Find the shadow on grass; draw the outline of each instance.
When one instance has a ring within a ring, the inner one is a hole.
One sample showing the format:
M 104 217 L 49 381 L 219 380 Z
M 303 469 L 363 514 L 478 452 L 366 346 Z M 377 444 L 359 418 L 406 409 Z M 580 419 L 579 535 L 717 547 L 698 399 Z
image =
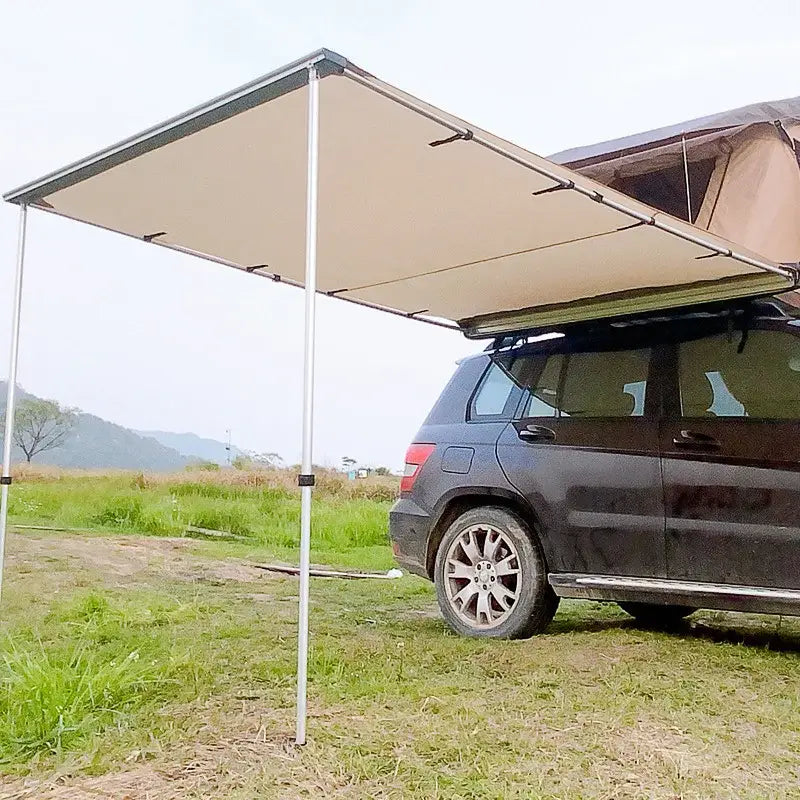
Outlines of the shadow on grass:
M 741 625 L 737 627 L 735 615 L 717 623 L 711 620 L 687 618 L 670 624 L 648 625 L 631 618 L 616 618 L 592 617 L 591 613 L 579 614 L 573 612 L 569 615 L 557 616 L 548 628 L 549 634 L 568 633 L 597 633 L 610 630 L 646 631 L 661 633 L 679 638 L 703 640 L 719 644 L 734 644 L 784 653 L 800 653 L 800 630 L 784 629 L 778 617 L 769 617 L 775 624 L 757 630 L 753 629 L 752 618 L 742 615 Z
M 604 604 L 576 604 L 561 609 L 548 627 L 545 635 L 554 636 L 566 634 L 591 634 L 611 631 L 659 633 L 676 639 L 701 640 L 719 644 L 734 644 L 784 653 L 800 653 L 800 619 L 784 628 L 782 618 L 770 615 L 737 614 L 733 612 L 703 612 L 669 624 L 649 625 L 619 612 L 615 615 L 603 608 Z M 385 619 L 382 624 L 400 634 L 434 637 L 438 636 L 459 637 L 445 625 L 437 609 L 428 607 Z M 722 619 L 713 619 L 714 614 L 725 614 Z
M 800 633 L 793 631 L 786 631 L 781 629 L 777 620 L 774 629 L 757 630 L 737 629 L 727 625 L 719 627 L 702 621 L 687 620 L 676 632 L 688 638 L 702 639 L 716 643 L 744 645 L 750 647 L 767 649 L 771 651 L 783 653 L 800 653 Z
M 616 629 L 629 629 L 637 627 L 635 621 L 631 619 L 621 618 L 594 617 L 589 614 L 585 615 L 578 615 L 573 612 L 569 615 L 556 616 L 547 629 L 547 634 L 570 633 L 598 633 L 604 631 Z

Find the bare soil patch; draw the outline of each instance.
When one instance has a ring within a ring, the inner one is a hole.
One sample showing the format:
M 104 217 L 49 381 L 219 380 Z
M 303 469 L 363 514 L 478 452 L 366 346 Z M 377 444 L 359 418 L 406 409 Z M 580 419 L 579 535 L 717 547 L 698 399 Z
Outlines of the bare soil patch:
M 20 535 L 14 537 L 7 556 L 9 568 L 27 572 L 49 568 L 54 559 L 65 563 L 69 568 L 91 570 L 106 576 L 107 582 L 119 585 L 135 583 L 152 576 L 165 580 L 211 580 L 245 582 L 264 581 L 270 574 L 233 559 L 225 560 L 211 559 L 195 552 L 198 543 L 190 538 L 139 536 L 91 536 L 65 534 L 57 537 Z

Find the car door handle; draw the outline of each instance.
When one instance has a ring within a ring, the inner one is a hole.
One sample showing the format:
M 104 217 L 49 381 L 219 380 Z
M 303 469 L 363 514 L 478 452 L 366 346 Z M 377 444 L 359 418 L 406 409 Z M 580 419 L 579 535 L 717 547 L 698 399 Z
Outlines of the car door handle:
M 532 442 L 553 441 L 556 439 L 556 433 L 551 429 L 544 426 L 530 424 L 518 431 L 518 437 L 524 441 Z
M 687 430 L 682 430 L 679 436 L 673 439 L 674 446 L 678 447 L 694 449 L 718 449 L 720 446 L 719 442 L 713 437 L 704 433 Z

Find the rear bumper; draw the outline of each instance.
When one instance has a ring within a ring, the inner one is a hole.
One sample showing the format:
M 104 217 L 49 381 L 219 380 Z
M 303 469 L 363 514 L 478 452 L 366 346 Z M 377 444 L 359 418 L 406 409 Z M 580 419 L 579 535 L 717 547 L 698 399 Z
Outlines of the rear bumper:
M 399 564 L 410 572 L 429 579 L 426 565 L 428 540 L 432 523 L 430 515 L 410 499 L 406 498 L 400 498 L 391 509 L 389 516 L 389 533 L 393 548 L 395 558 Z

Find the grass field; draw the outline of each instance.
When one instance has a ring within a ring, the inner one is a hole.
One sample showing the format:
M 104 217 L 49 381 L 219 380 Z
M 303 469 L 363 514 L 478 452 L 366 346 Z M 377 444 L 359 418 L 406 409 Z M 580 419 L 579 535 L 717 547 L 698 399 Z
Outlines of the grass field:
M 796 620 L 700 612 L 671 634 L 640 629 L 613 605 L 563 602 L 549 633 L 527 641 L 486 643 L 454 637 L 441 624 L 428 582 L 410 577 L 395 581 L 312 580 L 309 746 L 293 747 L 296 581 L 255 570 L 250 562 L 291 557 L 297 521 L 292 487 L 252 485 L 215 497 L 174 487 L 214 481 L 169 478 L 33 475 L 13 489 L 15 523 L 104 528 L 100 533 L 18 532 L 9 537 L 0 650 L 0 798 L 27 798 L 313 798 L 752 798 L 800 796 L 800 625 Z M 387 499 L 350 496 L 334 486 L 320 492 L 315 561 L 385 568 L 392 564 L 385 538 Z M 242 542 L 197 541 L 173 535 L 200 510 L 247 523 Z M 172 527 L 143 528 L 137 522 L 169 519 Z M 126 508 L 130 516 L 107 514 L 109 508 Z
M 228 532 L 242 538 L 256 551 L 266 548 L 272 553 L 294 558 L 299 532 L 299 505 L 295 474 L 285 470 L 246 472 L 233 470 L 222 472 L 190 471 L 172 474 L 85 473 L 43 468 L 24 469 L 10 496 L 10 516 L 17 524 L 40 524 L 107 532 L 135 532 L 159 536 L 181 536 L 188 526 Z M 390 569 L 393 563 L 387 551 L 387 512 L 397 492 L 399 478 L 380 478 L 350 482 L 339 473 L 318 470 L 318 489 L 313 514 L 314 536 L 314 557 L 321 562 L 357 563 L 367 567 Z

